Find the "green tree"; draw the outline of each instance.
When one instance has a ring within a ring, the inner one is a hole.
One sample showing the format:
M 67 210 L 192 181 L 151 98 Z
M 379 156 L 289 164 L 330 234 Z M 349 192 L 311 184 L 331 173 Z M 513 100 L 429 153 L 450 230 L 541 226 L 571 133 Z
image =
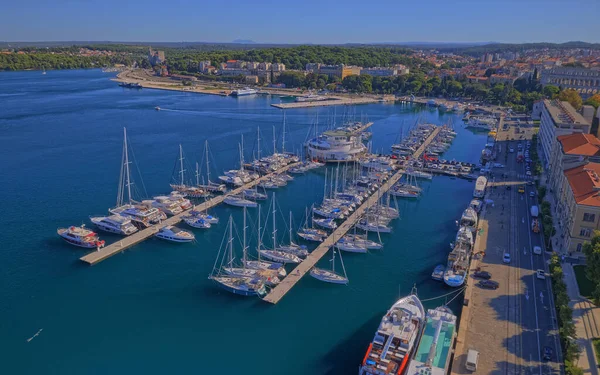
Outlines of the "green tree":
M 557 98 L 562 101 L 566 101 L 570 103 L 576 110 L 580 109 L 582 105 L 582 99 L 578 92 L 576 90 L 572 89 L 568 89 L 564 90 L 559 93 Z
M 557 86 L 551 85 L 547 85 L 543 88 L 542 92 L 546 98 L 553 99 L 559 94 L 560 90 Z
M 591 242 L 586 242 L 583 246 L 583 252 L 586 257 L 586 275 L 589 280 L 595 285 L 595 289 L 592 296 L 596 304 L 600 303 L 600 231 L 595 231 L 593 236 L 590 241 Z
M 600 94 L 596 94 L 591 97 L 587 99 L 584 103 L 584 104 L 588 105 L 592 105 L 593 107 L 597 109 L 599 106 L 600 108 Z

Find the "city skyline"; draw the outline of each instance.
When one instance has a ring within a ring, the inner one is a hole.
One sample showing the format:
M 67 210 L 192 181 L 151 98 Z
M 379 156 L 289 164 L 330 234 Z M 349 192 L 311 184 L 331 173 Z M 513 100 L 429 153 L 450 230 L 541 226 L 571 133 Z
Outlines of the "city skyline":
M 180 42 L 230 43 L 236 40 L 249 40 L 262 44 L 336 44 L 359 43 L 363 44 L 425 42 L 450 43 L 517 43 L 548 42 L 561 43 L 570 41 L 599 42 L 600 38 L 590 25 L 594 24 L 600 5 L 580 0 L 570 2 L 533 0 L 525 3 L 513 0 L 501 1 L 494 0 L 483 3 L 469 1 L 449 2 L 434 0 L 424 3 L 400 3 L 384 0 L 371 7 L 353 0 L 345 3 L 343 8 L 333 1 L 308 0 L 300 4 L 287 4 L 280 6 L 264 0 L 249 2 L 231 0 L 225 9 L 222 3 L 188 4 L 176 1 L 168 6 L 157 0 L 124 3 L 111 0 L 101 2 L 48 4 L 37 0 L 26 3 L 14 3 L 4 8 L 0 18 L 0 35 L 8 42 L 74 41 L 72 40 L 135 42 Z M 122 11 L 102 11 L 106 9 Z

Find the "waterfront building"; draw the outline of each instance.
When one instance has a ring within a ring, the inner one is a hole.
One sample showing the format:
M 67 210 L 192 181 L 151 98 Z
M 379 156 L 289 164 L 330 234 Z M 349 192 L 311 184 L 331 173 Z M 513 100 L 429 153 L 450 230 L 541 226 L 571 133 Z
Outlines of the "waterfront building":
M 355 66 L 348 66 L 343 64 L 337 65 L 323 65 L 319 64 L 318 69 L 318 73 L 326 75 L 330 78 L 334 77 L 338 77 L 343 80 L 346 77 L 350 75 L 360 75 L 362 68 Z
M 548 172 L 550 188 L 557 192 L 557 196 L 560 196 L 560 190 L 564 183 L 564 171 L 584 165 L 590 162 L 600 162 L 600 141 L 594 134 L 575 133 L 573 134 L 557 136 L 557 145 L 550 159 L 550 164 L 554 167 Z M 560 200 L 557 200 L 557 205 L 560 205 Z
M 570 67 L 557 67 L 543 70 L 541 76 L 541 83 L 543 86 L 550 85 L 560 86 L 563 89 L 570 88 L 576 90 L 584 100 L 600 91 L 600 70 Z
M 551 170 L 550 159 L 554 149 L 558 145 L 557 137 L 561 135 L 566 135 L 576 133 L 589 133 L 591 125 L 567 102 L 544 100 L 544 106 L 542 111 L 539 135 L 539 142 L 541 146 L 541 159 L 546 170 Z
M 565 181 L 560 193 L 561 208 L 558 212 L 558 224 L 563 230 L 564 238 L 556 239 L 553 245 L 555 250 L 568 252 L 573 256 L 579 257 L 583 256 L 582 252 L 583 244 L 590 240 L 595 230 L 600 230 L 600 163 L 590 163 L 564 171 Z
M 408 74 L 409 69 L 402 65 L 397 65 L 390 67 L 381 67 L 361 68 L 360 74 L 362 75 L 367 74 L 373 76 L 387 77 L 391 76 L 395 76 L 399 75 Z

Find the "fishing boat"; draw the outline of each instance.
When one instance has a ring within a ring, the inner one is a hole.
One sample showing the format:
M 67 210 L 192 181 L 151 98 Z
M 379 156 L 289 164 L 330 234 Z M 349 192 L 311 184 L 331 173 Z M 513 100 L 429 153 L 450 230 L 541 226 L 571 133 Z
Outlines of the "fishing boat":
M 465 226 L 461 226 L 457 232 L 456 238 L 455 239 L 455 243 L 464 242 L 468 244 L 471 248 L 474 244 L 474 240 L 473 233 L 469 228 Z
M 445 266 L 442 264 L 438 264 L 440 265 L 437 265 L 431 275 L 432 279 L 439 281 L 443 281 L 444 277 L 445 270 Z
M 105 241 L 99 239 L 98 235 L 94 232 L 88 229 L 87 230 L 83 224 L 81 227 L 71 226 L 67 228 L 58 228 L 56 233 L 68 243 L 79 247 L 91 249 L 91 248 L 95 248 L 99 249 L 105 245 Z
M 112 215 L 108 216 L 104 216 L 90 217 L 90 221 L 100 230 L 111 233 L 128 236 L 138 231 L 138 228 L 132 224 L 131 219 L 120 215 Z
M 427 311 L 425 327 L 419 344 L 415 354 L 411 361 L 405 375 L 420 375 L 424 374 L 433 375 L 445 375 L 449 373 L 450 358 L 453 352 L 454 342 L 456 339 L 456 328 L 457 318 L 447 306 L 441 306 L 435 309 L 431 309 Z
M 186 231 L 174 226 L 165 226 L 158 231 L 155 236 L 158 238 L 169 241 L 174 242 L 184 243 L 193 241 L 196 237 L 190 232 Z
M 229 195 L 222 201 L 225 203 L 229 205 L 239 207 L 244 207 L 255 208 L 259 205 L 254 201 L 248 200 L 243 198 L 242 196 L 236 195 Z
M 459 222 L 460 226 L 466 226 L 473 232 L 475 232 L 477 228 L 478 218 L 477 212 L 472 208 L 471 207 L 467 207 L 463 213 Z
M 415 293 L 398 300 L 388 311 L 384 316 L 364 357 L 359 370 L 359 375 L 404 374 L 419 343 L 425 323 L 425 312 L 421 302 Z
M 335 272 L 335 257 L 336 253 L 335 248 L 332 248 L 332 258 L 330 261 L 332 265 L 332 269 L 330 270 L 314 267 L 310 271 L 310 275 L 314 278 L 325 282 L 337 284 L 342 284 L 347 285 L 349 281 L 347 276 L 341 255 L 341 251 L 339 254 L 340 258 L 340 262 L 342 266 L 343 272 L 343 276 Z
M 470 248 L 466 243 L 458 242 L 448 256 L 448 261 L 444 276 L 444 281 L 448 286 L 455 287 L 462 286 L 466 280 L 470 259 Z

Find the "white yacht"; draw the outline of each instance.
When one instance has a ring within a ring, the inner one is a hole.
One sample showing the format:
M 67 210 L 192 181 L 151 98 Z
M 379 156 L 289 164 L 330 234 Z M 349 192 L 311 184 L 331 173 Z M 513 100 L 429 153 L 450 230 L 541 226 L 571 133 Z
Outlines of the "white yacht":
M 111 215 L 106 217 L 102 216 L 94 217 L 90 217 L 91 222 L 100 230 L 121 235 L 130 235 L 138 231 L 137 227 L 133 225 L 131 219 L 120 215 Z
M 201 217 L 193 215 L 190 215 L 183 218 L 184 222 L 190 226 L 194 228 L 203 229 L 207 229 L 211 228 L 211 223 Z
M 465 226 L 469 228 L 472 232 L 475 232 L 477 228 L 478 218 L 477 213 L 473 208 L 469 207 L 467 207 L 463 213 L 460 220 L 460 226 Z
M 229 205 L 239 207 L 244 207 L 255 208 L 259 205 L 254 201 L 248 200 L 243 198 L 240 196 L 233 195 L 229 195 L 222 201 L 225 203 Z
M 322 101 L 329 100 L 329 98 L 328 97 L 310 93 L 310 94 L 303 96 L 298 97 L 294 100 L 297 102 L 307 102 Z
M 190 242 L 195 239 L 194 235 L 190 232 L 186 231 L 174 226 L 165 226 L 159 230 L 159 232 L 155 236 L 162 239 L 174 242 Z
M 254 89 L 246 87 L 246 88 L 241 89 L 233 90 L 230 95 L 233 96 L 246 96 L 253 95 L 257 94 L 258 91 Z
M 169 215 L 173 216 L 179 214 L 184 211 L 179 203 L 172 200 L 166 196 L 157 196 L 152 200 L 145 200 L 141 202 L 149 207 L 153 207 L 159 209 Z
M 57 233 L 62 238 L 67 242 L 73 245 L 84 248 L 99 248 L 104 246 L 105 241 L 99 239 L 98 235 L 92 231 L 87 229 L 83 226 L 79 227 L 72 226 L 68 228 L 58 228 Z
M 323 162 L 344 162 L 355 161 L 361 158 L 367 151 L 367 147 L 363 144 L 360 136 L 354 135 L 351 131 L 343 130 L 333 130 L 327 131 L 317 137 L 310 140 L 306 143 L 307 156 L 309 159 L 316 160 Z
M 414 293 L 397 301 L 384 316 L 364 357 L 359 370 L 359 375 L 404 374 L 419 343 L 424 326 L 425 312 L 422 303 Z

